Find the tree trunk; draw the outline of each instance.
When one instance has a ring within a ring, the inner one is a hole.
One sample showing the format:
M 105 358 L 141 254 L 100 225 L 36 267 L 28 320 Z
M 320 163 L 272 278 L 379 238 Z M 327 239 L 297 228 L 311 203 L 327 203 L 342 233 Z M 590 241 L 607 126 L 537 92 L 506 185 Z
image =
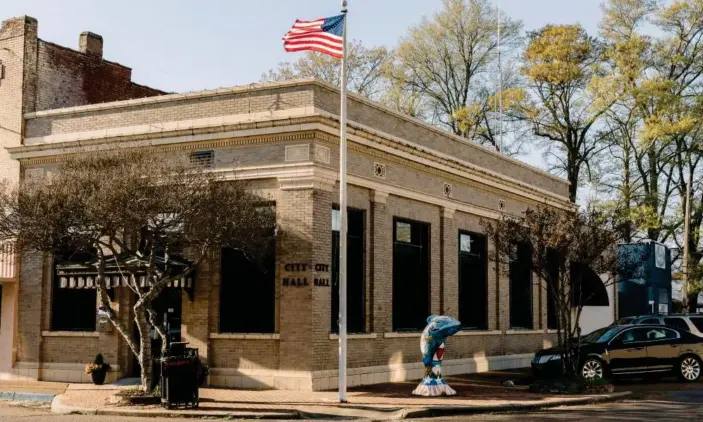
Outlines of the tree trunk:
M 567 179 L 570 183 L 569 190 L 569 198 L 572 203 L 576 203 L 578 189 L 579 175 L 580 170 L 579 166 L 577 162 L 578 156 L 576 152 L 569 151 L 567 159 Z
M 135 319 L 140 336 L 140 347 L 138 356 L 138 360 L 141 368 L 141 381 L 143 391 L 148 391 L 151 389 L 153 368 L 151 344 L 151 339 L 146 315 L 144 309 L 141 307 L 135 307 Z

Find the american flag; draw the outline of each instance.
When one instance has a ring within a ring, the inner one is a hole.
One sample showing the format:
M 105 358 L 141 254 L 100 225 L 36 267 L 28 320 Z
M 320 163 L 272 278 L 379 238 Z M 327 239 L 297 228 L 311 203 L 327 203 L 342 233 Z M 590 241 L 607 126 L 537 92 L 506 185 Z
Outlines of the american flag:
M 285 51 L 290 52 L 309 50 L 320 52 L 334 57 L 343 58 L 343 32 L 345 21 L 345 15 L 338 15 L 332 17 L 319 19 L 312 21 L 297 20 L 290 31 L 283 38 Z

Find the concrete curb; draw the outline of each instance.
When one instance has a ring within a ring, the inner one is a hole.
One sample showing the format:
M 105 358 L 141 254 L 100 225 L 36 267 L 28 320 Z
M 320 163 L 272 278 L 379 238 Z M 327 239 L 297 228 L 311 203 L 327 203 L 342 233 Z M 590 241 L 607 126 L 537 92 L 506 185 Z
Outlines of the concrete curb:
M 9 401 L 20 401 L 43 402 L 51 402 L 57 394 L 34 393 L 26 392 L 4 392 L 0 391 L 0 400 Z
M 404 412 L 401 418 L 405 419 L 431 417 L 459 415 L 466 415 L 486 413 L 506 413 L 520 411 L 530 411 L 565 406 L 573 406 L 599 403 L 624 399 L 633 393 L 629 391 L 626 391 L 579 398 L 567 398 L 545 403 L 514 404 L 487 406 L 451 406 L 445 407 L 439 406 L 435 406 Z
M 68 406 L 61 404 L 60 395 L 56 395 L 51 402 L 51 412 L 58 414 L 70 414 L 93 415 L 139 417 L 168 418 L 172 417 L 189 418 L 230 419 L 273 419 L 280 420 L 301 419 L 301 415 L 298 411 L 284 412 L 279 411 L 269 412 L 257 412 L 235 411 L 230 412 L 216 411 L 189 410 L 179 411 L 151 411 L 147 412 L 138 410 L 116 409 L 105 409 L 83 408 Z
M 381 420 L 404 419 L 479 414 L 484 413 L 506 413 L 520 411 L 530 411 L 563 406 L 572 406 L 599 403 L 623 399 L 633 394 L 628 391 L 580 398 L 566 398 L 546 403 L 513 404 L 486 406 L 434 406 L 417 409 L 366 409 L 358 414 L 345 407 L 339 408 L 330 407 L 328 412 L 298 410 L 265 412 L 257 411 L 209 411 L 195 410 L 173 411 L 151 411 L 147 412 L 138 410 L 80 408 L 62 405 L 60 401 L 60 394 L 52 398 L 51 409 L 52 413 L 115 416 L 168 417 L 223 419 L 276 419 L 280 420 L 303 419 L 369 419 Z

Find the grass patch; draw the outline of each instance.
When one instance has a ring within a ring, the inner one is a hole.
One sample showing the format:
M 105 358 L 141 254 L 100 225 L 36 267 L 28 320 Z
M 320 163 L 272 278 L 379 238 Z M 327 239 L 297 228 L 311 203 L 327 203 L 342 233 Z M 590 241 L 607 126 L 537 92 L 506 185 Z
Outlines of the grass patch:
M 116 393 L 115 395 L 121 397 L 160 397 L 160 386 L 158 386 L 151 391 L 145 391 L 138 387 L 135 388 L 123 389 Z

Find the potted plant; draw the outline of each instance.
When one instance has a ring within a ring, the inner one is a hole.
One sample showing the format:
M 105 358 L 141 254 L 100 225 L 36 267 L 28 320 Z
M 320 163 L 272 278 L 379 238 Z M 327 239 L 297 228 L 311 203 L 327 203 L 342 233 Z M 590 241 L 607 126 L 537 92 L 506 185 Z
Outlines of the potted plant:
M 85 373 L 90 375 L 92 382 L 96 385 L 103 385 L 106 375 L 110 368 L 110 365 L 105 363 L 102 354 L 97 354 L 95 358 L 93 363 L 86 365 L 85 369 Z

